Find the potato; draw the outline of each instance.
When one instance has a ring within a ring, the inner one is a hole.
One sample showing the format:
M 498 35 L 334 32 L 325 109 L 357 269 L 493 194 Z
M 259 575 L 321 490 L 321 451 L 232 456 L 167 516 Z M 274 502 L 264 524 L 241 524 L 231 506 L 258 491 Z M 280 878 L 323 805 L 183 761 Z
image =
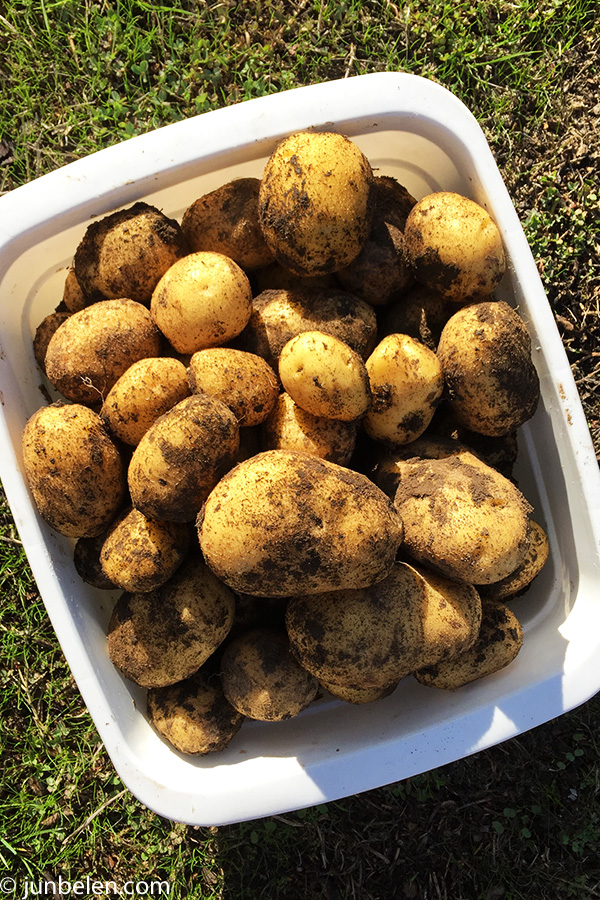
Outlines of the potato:
M 234 415 L 221 401 L 208 395 L 198 394 L 186 398 L 155 421 L 142 438 L 133 453 L 128 471 L 128 483 L 133 506 L 149 518 L 175 522 L 193 521 L 209 493 L 220 478 L 232 465 L 239 446 L 239 429 Z
M 225 649 L 221 662 L 220 673 L 223 692 L 227 700 L 239 713 L 252 719 L 263 721 L 281 721 L 296 716 L 310 704 L 317 694 L 318 681 L 298 664 L 291 654 L 286 634 L 272 629 L 256 628 L 232 640 Z
M 529 539 L 529 515 L 532 507 L 513 483 L 469 452 L 445 458 L 399 461 L 397 465 L 400 481 L 395 496 L 395 504 L 403 520 L 405 528 L 404 549 L 417 560 L 433 567 L 450 577 L 477 585 L 491 584 L 508 576 L 522 563 L 526 555 Z
M 273 409 L 263 424 L 261 430 L 261 445 L 263 450 L 291 450 L 305 452 L 343 466 L 349 465 L 356 444 L 357 426 L 356 422 L 347 422 L 315 416 L 297 406 L 287 392 L 283 392 L 278 397 Z
M 372 392 L 372 404 L 363 421 L 364 428 L 371 438 L 393 445 L 407 444 L 419 437 L 427 428 L 442 397 L 444 386 L 442 368 L 434 352 L 408 335 L 392 334 L 382 339 L 365 363 Z
M 124 503 L 126 483 L 124 465 L 117 447 L 105 430 L 98 415 L 84 405 L 56 403 L 40 409 L 30 417 L 23 432 L 22 445 L 25 474 L 37 509 L 50 526 L 62 534 L 72 537 L 93 537 L 103 532 L 111 523 Z
M 397 561 L 386 578 L 369 588 L 331 591 L 322 594 L 304 595 L 291 598 L 286 611 L 286 625 L 292 651 L 302 666 L 325 683 L 359 692 L 374 689 L 389 690 L 390 686 L 425 665 L 446 658 L 471 646 L 478 634 L 481 621 L 481 600 L 472 586 L 433 575 Z
M 279 382 L 276 374 L 263 358 L 247 352 L 231 348 L 209 348 L 195 352 L 190 359 L 188 378 L 191 390 L 195 393 L 203 392 L 218 398 L 232 410 L 240 426 L 250 427 L 260 424 L 269 414 L 274 405 L 279 392 Z
M 481 627 L 477 639 L 470 648 L 444 660 L 415 672 L 415 677 L 423 685 L 448 690 L 454 690 L 466 684 L 499 671 L 513 661 L 522 647 L 523 639 L 522 627 L 513 612 L 500 602 L 494 601 L 483 602 Z
M 281 141 L 266 164 L 259 191 L 259 216 L 263 234 L 276 259 L 288 269 L 300 275 L 310 275 L 334 272 L 348 265 L 358 254 L 367 240 L 372 218 L 374 203 L 373 172 L 367 159 L 355 143 L 342 135 L 326 132 L 301 132 L 289 136 Z
M 416 201 L 394 178 L 380 176 L 375 178 L 375 206 L 373 220 L 367 241 L 358 255 L 350 264 L 336 272 L 340 284 L 347 290 L 377 307 L 385 305 L 395 296 L 403 294 L 414 281 L 414 277 L 405 258 L 403 232 L 407 215 Z
M 371 392 L 368 373 L 363 360 L 349 345 L 330 335 L 317 331 L 309 331 L 292 338 L 282 349 L 278 364 L 279 375 L 284 388 L 298 406 L 315 416 L 350 422 L 361 418 L 371 406 Z
M 492 584 L 481 587 L 481 597 L 486 600 L 507 600 L 518 596 L 524 592 L 541 571 L 548 559 L 549 553 L 549 543 L 547 534 L 541 526 L 534 521 L 530 519 L 530 532 L 528 549 L 525 558 L 519 567 L 505 578 Z
M 210 251 L 202 251 L 190 254 L 174 263 L 159 281 L 152 295 L 150 310 L 155 323 L 167 339 L 178 352 L 190 354 L 208 347 L 223 345 L 240 333 L 247 323 L 251 313 L 252 294 L 248 277 L 236 262 L 223 254 Z
M 226 637 L 233 622 L 235 599 L 231 591 L 217 580 L 197 554 L 189 557 L 166 584 L 153 591 L 142 593 L 124 593 L 117 602 L 108 626 L 107 643 L 108 654 L 113 663 L 125 677 L 144 687 L 163 687 L 183 680 L 194 674 L 217 649 Z
M 169 218 L 156 208 L 144 202 L 137 202 L 130 208 L 112 213 L 90 224 L 76 250 L 74 258 L 74 270 L 76 278 L 88 302 L 111 299 L 127 298 L 148 305 L 153 291 L 160 278 L 174 262 L 188 252 L 179 223 Z
M 120 589 L 131 592 L 143 592 L 157 589 L 171 577 L 186 557 L 190 544 L 190 531 L 186 524 L 149 519 L 136 509 L 129 509 L 119 518 L 108 531 L 99 554 L 100 563 L 105 576 Z
M 268 290 L 284 290 L 339 289 L 339 283 L 336 275 L 332 273 L 321 275 L 303 276 L 297 275 L 291 272 L 276 261 L 252 272 L 252 280 L 255 287 L 255 294 Z
M 178 360 L 168 357 L 151 357 L 136 361 L 120 376 L 108 393 L 100 410 L 100 415 L 107 428 L 117 437 L 129 446 L 136 446 L 144 434 L 160 415 L 165 413 L 190 394 L 186 366 Z
M 66 398 L 78 403 L 100 405 L 117 380 L 131 364 L 142 358 L 158 356 L 160 351 L 160 334 L 144 305 L 129 299 L 115 299 L 98 302 L 69 316 L 56 330 L 49 342 L 45 357 L 46 375 L 55 388 Z
M 147 710 L 149 721 L 164 738 L 180 752 L 195 755 L 221 751 L 225 749 L 243 724 L 244 717 L 234 709 L 225 698 L 218 678 L 201 669 L 189 678 L 172 685 L 150 689 L 147 694 Z
M 515 430 L 531 418 L 538 405 L 540 393 L 539 379 L 531 356 L 531 340 L 523 319 L 504 301 L 489 301 L 470 305 L 456 312 L 444 326 L 437 350 L 448 391 L 450 408 L 458 423 L 475 432 L 491 436 L 501 436 Z
M 95 537 L 83 537 L 78 539 L 75 545 L 73 556 L 74 565 L 77 572 L 84 582 L 100 590 L 117 590 L 117 586 L 104 574 L 100 560 L 100 554 L 107 533 L 104 531 Z
M 62 302 L 69 313 L 76 312 L 86 307 L 89 303 L 82 290 L 76 276 L 74 268 L 70 268 L 65 279 Z
M 38 326 L 34 335 L 33 348 L 36 361 L 42 371 L 45 372 L 45 359 L 48 346 L 53 335 L 60 325 L 69 318 L 70 314 L 68 311 L 57 310 L 45 317 Z
M 505 270 L 505 257 L 501 235 L 491 216 L 477 203 L 457 193 L 441 190 L 425 196 L 413 207 L 407 219 L 404 233 L 405 253 L 417 280 L 449 300 L 463 303 L 469 300 L 480 300 L 490 297 L 502 278 Z
M 346 292 L 337 290 L 284 289 L 266 291 L 254 298 L 252 312 L 248 324 L 236 342 L 236 346 L 261 356 L 276 370 L 282 348 L 290 339 L 304 332 L 317 330 L 332 335 L 347 344 L 365 360 L 376 344 L 377 324 L 374 309 L 363 301 Z
M 196 199 L 184 213 L 181 226 L 191 252 L 206 251 L 215 251 L 231 258 L 247 272 L 273 262 L 273 256 L 264 239 L 258 217 L 258 200 L 260 179 L 251 177 L 237 178 Z
M 209 496 L 198 519 L 200 545 L 207 563 L 219 578 L 236 591 L 264 597 L 286 597 L 299 593 L 315 593 L 342 588 L 367 586 L 385 577 L 391 567 L 402 538 L 402 523 L 391 502 L 374 484 L 361 474 L 300 452 L 274 450 L 263 452 L 241 463 L 221 479 Z
M 416 284 L 387 305 L 378 318 L 380 337 L 395 333 L 409 335 L 432 350 L 436 350 L 442 330 L 447 321 L 457 310 L 457 304 L 446 300 L 437 293 L 423 285 Z
M 356 704 L 370 703 L 384 698 L 390 695 L 396 688 L 399 682 L 395 681 L 389 685 L 382 687 L 371 687 L 361 688 L 342 686 L 322 681 L 320 681 L 321 686 L 333 696 L 346 702 Z

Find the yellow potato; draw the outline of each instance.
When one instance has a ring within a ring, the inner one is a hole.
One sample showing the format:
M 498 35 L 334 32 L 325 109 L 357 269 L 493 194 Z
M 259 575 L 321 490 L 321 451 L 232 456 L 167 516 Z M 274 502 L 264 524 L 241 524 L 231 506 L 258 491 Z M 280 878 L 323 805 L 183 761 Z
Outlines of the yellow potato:
M 434 352 L 409 335 L 391 334 L 384 338 L 373 351 L 366 363 L 373 398 L 371 407 L 364 420 L 364 427 L 368 435 L 373 439 L 394 445 L 408 444 L 418 438 L 427 428 L 442 397 L 444 384 L 441 365 Z
M 357 423 L 315 416 L 297 406 L 287 392 L 283 392 L 278 397 L 273 409 L 263 424 L 261 430 L 261 445 L 263 450 L 272 450 L 276 449 L 302 451 L 344 466 L 350 462 L 356 443 Z
M 145 306 L 128 298 L 101 301 L 72 314 L 59 326 L 50 339 L 45 356 L 46 374 L 49 380 L 64 397 L 75 402 L 93 405 L 101 405 L 105 397 L 118 379 L 132 363 L 142 358 L 158 356 L 160 352 L 160 334 Z
M 274 450 L 263 452 L 241 463 L 222 478 L 210 494 L 198 519 L 200 545 L 207 563 L 219 578 L 236 591 L 263 597 L 286 597 L 301 593 L 317 593 L 338 588 L 367 586 L 385 577 L 392 565 L 402 538 L 402 523 L 390 500 L 364 475 L 304 453 Z
M 247 323 L 251 313 L 252 294 L 248 277 L 236 262 L 221 253 L 209 251 L 200 251 L 188 255 L 174 263 L 161 278 L 153 292 L 150 307 L 152 316 L 159 329 L 178 352 L 191 354 L 201 349 L 225 344 L 240 333 Z
M 361 418 L 369 408 L 372 400 L 368 374 L 363 360 L 350 346 L 330 335 L 316 331 L 309 331 L 292 338 L 282 349 L 279 360 L 279 375 L 284 388 L 298 406 L 315 416 L 350 422 Z
M 143 436 L 133 453 L 128 471 L 128 481 L 132 504 L 149 518 L 175 522 L 192 522 L 209 493 L 219 479 L 232 465 L 239 446 L 239 429 L 234 415 L 221 401 L 208 395 L 197 394 L 186 398 L 166 413 L 158 418 Z
M 30 417 L 24 429 L 22 444 L 25 474 L 37 508 L 43 518 L 57 531 L 64 535 L 77 538 L 98 536 L 111 524 L 123 505 L 125 498 L 125 467 L 117 446 L 105 430 L 100 417 L 88 407 L 78 404 L 57 403 L 40 409 Z
M 283 139 L 272 154 L 265 167 L 259 193 L 259 216 L 264 236 L 276 259 L 288 269 L 300 275 L 324 274 L 338 270 L 349 264 L 358 254 L 367 240 L 374 208 L 374 178 L 370 164 L 356 144 L 340 134 L 327 132 L 300 132 Z
M 450 409 L 459 424 L 475 432 L 490 436 L 503 436 L 515 430 L 531 418 L 537 407 L 540 395 L 539 379 L 531 356 L 531 340 L 524 321 L 507 303 L 500 301 L 489 301 L 469 305 L 456 312 L 444 326 L 437 350 L 448 391 Z
M 216 397 L 228 406 L 235 415 L 240 426 L 251 427 L 259 424 L 270 414 L 279 393 L 279 382 L 276 374 L 263 358 L 247 352 L 231 348 L 208 348 L 194 353 L 190 360 L 188 375 L 191 390 L 195 393 L 203 392 Z
M 183 363 L 171 357 L 155 357 L 139 360 L 131 365 L 115 383 L 106 397 L 100 411 L 100 415 L 107 428 L 117 437 L 128 445 L 137 446 L 143 435 L 159 416 L 165 413 L 190 394 L 187 371 Z
M 412 209 L 407 219 L 404 235 L 405 253 L 418 281 L 452 301 L 461 302 L 489 297 L 500 282 L 505 270 L 505 256 L 501 235 L 489 213 L 474 201 L 455 192 L 441 191 L 424 196 Z

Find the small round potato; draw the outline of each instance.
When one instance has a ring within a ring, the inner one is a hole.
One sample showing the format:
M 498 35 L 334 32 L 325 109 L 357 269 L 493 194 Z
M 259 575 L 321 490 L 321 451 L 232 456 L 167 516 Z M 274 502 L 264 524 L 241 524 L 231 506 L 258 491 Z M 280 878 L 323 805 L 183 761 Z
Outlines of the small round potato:
M 503 301 L 488 301 L 467 306 L 455 313 L 444 326 L 437 350 L 448 391 L 450 408 L 458 423 L 475 432 L 490 436 L 502 436 L 514 431 L 532 417 L 538 405 L 540 394 L 539 378 L 532 359 L 530 337 L 525 324 L 516 311 Z
M 93 537 L 103 532 L 112 522 L 123 505 L 125 497 L 125 468 L 118 448 L 105 430 L 100 417 L 88 407 L 78 404 L 57 403 L 38 410 L 28 421 L 24 430 L 22 443 L 25 472 L 35 503 L 41 515 L 57 532 L 72 537 Z
M 155 207 L 143 202 L 138 202 L 128 209 L 117 211 L 89 225 L 84 236 L 76 250 L 74 258 L 75 275 L 88 303 L 109 299 L 127 298 L 148 305 L 153 291 L 160 278 L 174 262 L 188 252 L 179 223 L 169 218 Z
M 133 506 L 150 518 L 175 522 L 193 521 L 209 493 L 220 478 L 233 464 L 239 445 L 239 428 L 234 414 L 219 399 L 203 394 L 195 394 L 181 401 L 165 414 L 159 417 L 143 436 L 133 453 L 128 471 L 128 483 Z
M 279 375 L 284 388 L 298 406 L 315 416 L 350 422 L 360 419 L 371 406 L 371 389 L 365 364 L 361 358 L 349 345 L 330 335 L 317 331 L 307 331 L 293 338 L 283 347 L 279 360 Z
M 144 305 L 129 299 L 112 299 L 98 302 L 68 317 L 57 329 L 50 340 L 45 357 L 46 373 L 49 380 L 64 397 L 75 402 L 92 405 L 101 405 L 105 397 L 118 379 L 131 364 L 142 358 L 158 356 L 160 351 L 160 334 Z
M 102 568 L 100 555 L 106 536 L 106 531 L 96 536 L 88 538 L 79 538 L 76 543 L 73 554 L 74 565 L 77 572 L 84 582 L 100 590 L 117 590 L 117 586 L 107 577 Z
M 76 312 L 86 307 L 89 303 L 82 290 L 76 276 L 74 268 L 70 268 L 65 279 L 62 302 L 69 312 Z
M 505 272 L 505 257 L 501 235 L 491 216 L 478 204 L 456 192 L 440 191 L 425 196 L 412 209 L 407 219 L 404 235 L 405 253 L 417 280 L 452 301 L 461 302 L 485 299 L 493 293 Z
M 358 692 L 373 688 L 385 690 L 422 666 L 441 660 L 468 648 L 477 637 L 481 620 L 481 602 L 476 590 L 470 585 L 434 576 L 398 561 L 385 579 L 367 589 L 338 591 L 291 598 L 286 610 L 286 624 L 292 652 L 303 667 L 325 683 Z
M 281 721 L 296 716 L 309 705 L 316 696 L 318 689 L 318 681 L 295 661 L 290 652 L 289 642 L 285 632 L 262 628 L 256 628 L 233 639 L 223 653 L 220 670 L 221 680 L 224 694 L 229 703 L 242 715 L 261 721 Z
M 262 357 L 238 349 L 218 347 L 199 350 L 191 356 L 188 374 L 189 384 L 193 393 L 203 392 L 218 398 L 230 408 L 236 417 L 240 426 L 249 427 L 260 424 L 269 414 L 274 405 L 279 392 L 279 382 L 276 374 Z
M 218 678 L 201 669 L 189 678 L 172 685 L 149 689 L 147 696 L 147 709 L 149 720 L 159 733 L 180 752 L 194 755 L 221 751 L 225 749 L 243 724 L 244 717 L 234 709 L 225 698 Z
M 457 304 L 446 300 L 437 293 L 423 285 L 416 284 L 389 304 L 378 318 L 381 337 L 395 333 L 409 335 L 432 350 L 436 350 L 442 330 L 447 321 L 457 310 Z
M 100 411 L 100 416 L 109 430 L 122 441 L 131 446 L 136 446 L 144 434 L 160 415 L 165 413 L 190 394 L 186 367 L 182 362 L 170 357 L 153 357 L 136 361 L 122 374 L 108 393 Z
M 143 592 L 156 589 L 166 582 L 183 562 L 190 546 L 190 530 L 186 524 L 149 519 L 138 510 L 132 508 L 122 515 L 108 531 L 100 552 L 100 563 L 105 574 L 112 583 L 123 590 L 131 592 Z
M 357 423 L 315 416 L 299 407 L 285 391 L 278 396 L 273 409 L 261 428 L 261 443 L 263 451 L 279 449 L 305 452 L 344 466 L 349 465 L 356 443 Z
M 358 254 L 367 240 L 374 208 L 374 176 L 368 160 L 355 143 L 340 134 L 325 132 L 301 132 L 289 136 L 280 142 L 265 166 L 259 194 L 259 216 L 264 236 L 276 259 L 288 269 L 300 275 L 309 275 L 333 272 L 347 266 Z
M 441 364 L 433 351 L 408 335 L 393 334 L 383 338 L 366 362 L 372 393 L 372 406 L 364 420 L 364 428 L 371 438 L 393 445 L 408 444 L 420 436 L 427 428 L 442 397 L 444 386 Z
M 155 323 L 167 339 L 178 352 L 190 354 L 207 347 L 223 345 L 239 334 L 247 324 L 251 314 L 252 294 L 248 277 L 236 262 L 223 254 L 210 251 L 201 251 L 188 255 L 174 263 L 159 281 L 152 295 L 150 309 Z
M 222 478 L 210 494 L 198 519 L 200 545 L 207 563 L 219 577 L 235 591 L 263 597 L 287 597 L 300 593 L 317 593 L 338 588 L 367 586 L 385 577 L 392 565 L 402 538 L 402 522 L 388 497 L 364 475 L 304 453 L 279 450 L 263 452 L 239 464 Z
M 357 704 L 371 703 L 389 696 L 396 688 L 399 682 L 395 681 L 388 686 L 380 687 L 350 687 L 337 685 L 320 680 L 320 685 L 333 696 L 346 702 Z
M 247 272 L 273 262 L 273 255 L 264 240 L 258 217 L 258 199 L 260 182 L 258 178 L 247 177 L 233 180 L 195 200 L 183 215 L 181 227 L 191 252 L 206 251 L 215 251 L 231 258 Z
M 219 647 L 227 636 L 233 623 L 235 604 L 234 594 L 215 578 L 199 556 L 195 555 L 190 557 L 162 587 L 150 592 L 125 593 L 118 600 L 109 623 L 107 645 L 109 656 L 115 666 L 129 679 L 144 687 L 161 687 L 179 682 L 194 674 Z
M 340 290 L 290 289 L 266 290 L 254 298 L 250 320 L 236 343 L 240 348 L 261 356 L 276 370 L 282 348 L 292 338 L 306 331 L 320 331 L 333 336 L 346 343 L 365 360 L 376 344 L 377 334 L 377 323 L 375 311 L 370 305 L 349 293 Z

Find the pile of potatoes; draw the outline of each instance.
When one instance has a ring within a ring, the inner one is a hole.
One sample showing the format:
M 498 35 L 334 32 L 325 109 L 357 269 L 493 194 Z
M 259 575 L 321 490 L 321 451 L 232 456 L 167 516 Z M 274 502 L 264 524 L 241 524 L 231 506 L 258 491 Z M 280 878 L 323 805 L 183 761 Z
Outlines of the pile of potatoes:
M 107 632 L 108 656 L 123 675 L 147 689 L 147 716 L 161 735 L 182 753 L 223 750 L 247 718 L 272 722 L 294 717 L 325 691 L 349 703 L 373 702 L 390 694 L 404 677 L 447 691 L 496 672 L 513 660 L 522 645 L 522 627 L 507 601 L 524 593 L 549 555 L 547 537 L 513 478 L 517 429 L 534 414 L 540 394 L 527 328 L 515 310 L 493 294 L 506 269 L 502 238 L 487 211 L 468 198 L 443 190 L 417 200 L 393 177 L 377 175 L 355 142 L 334 132 L 304 132 L 284 138 L 267 162 L 262 178 L 240 178 L 191 201 L 179 223 L 143 201 L 93 222 L 75 250 L 61 302 L 35 331 L 35 360 L 62 400 L 40 408 L 24 427 L 23 452 L 26 475 L 39 512 L 54 529 L 74 540 L 74 566 L 84 582 L 119 593 Z

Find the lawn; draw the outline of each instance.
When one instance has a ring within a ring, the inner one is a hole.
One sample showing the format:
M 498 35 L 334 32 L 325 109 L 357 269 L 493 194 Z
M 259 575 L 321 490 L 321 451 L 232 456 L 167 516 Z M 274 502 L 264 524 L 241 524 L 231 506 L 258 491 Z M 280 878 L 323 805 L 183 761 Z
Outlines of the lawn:
M 0 5 L 0 192 L 5 192 L 95 150 L 201 112 L 301 85 L 385 70 L 412 72 L 442 83 L 470 107 L 486 134 L 526 232 L 571 363 L 597 453 L 600 449 L 600 240 L 598 190 L 600 111 L 600 26 L 595 0 L 413 2 L 321 0 L 245 3 L 180 0 L 162 3 L 107 0 L 10 0 Z M 9 896 L 29 894 L 66 895 L 66 882 L 110 883 L 102 894 L 87 884 L 78 895 L 111 895 L 112 882 L 123 894 L 167 892 L 174 898 L 353 900 L 593 900 L 600 897 L 600 697 L 518 738 L 442 768 L 358 796 L 281 816 L 217 828 L 191 827 L 157 817 L 128 793 L 113 769 L 63 657 L 27 563 L 4 495 L 0 499 L 0 741 L 2 762 L 0 821 L 0 890 Z

